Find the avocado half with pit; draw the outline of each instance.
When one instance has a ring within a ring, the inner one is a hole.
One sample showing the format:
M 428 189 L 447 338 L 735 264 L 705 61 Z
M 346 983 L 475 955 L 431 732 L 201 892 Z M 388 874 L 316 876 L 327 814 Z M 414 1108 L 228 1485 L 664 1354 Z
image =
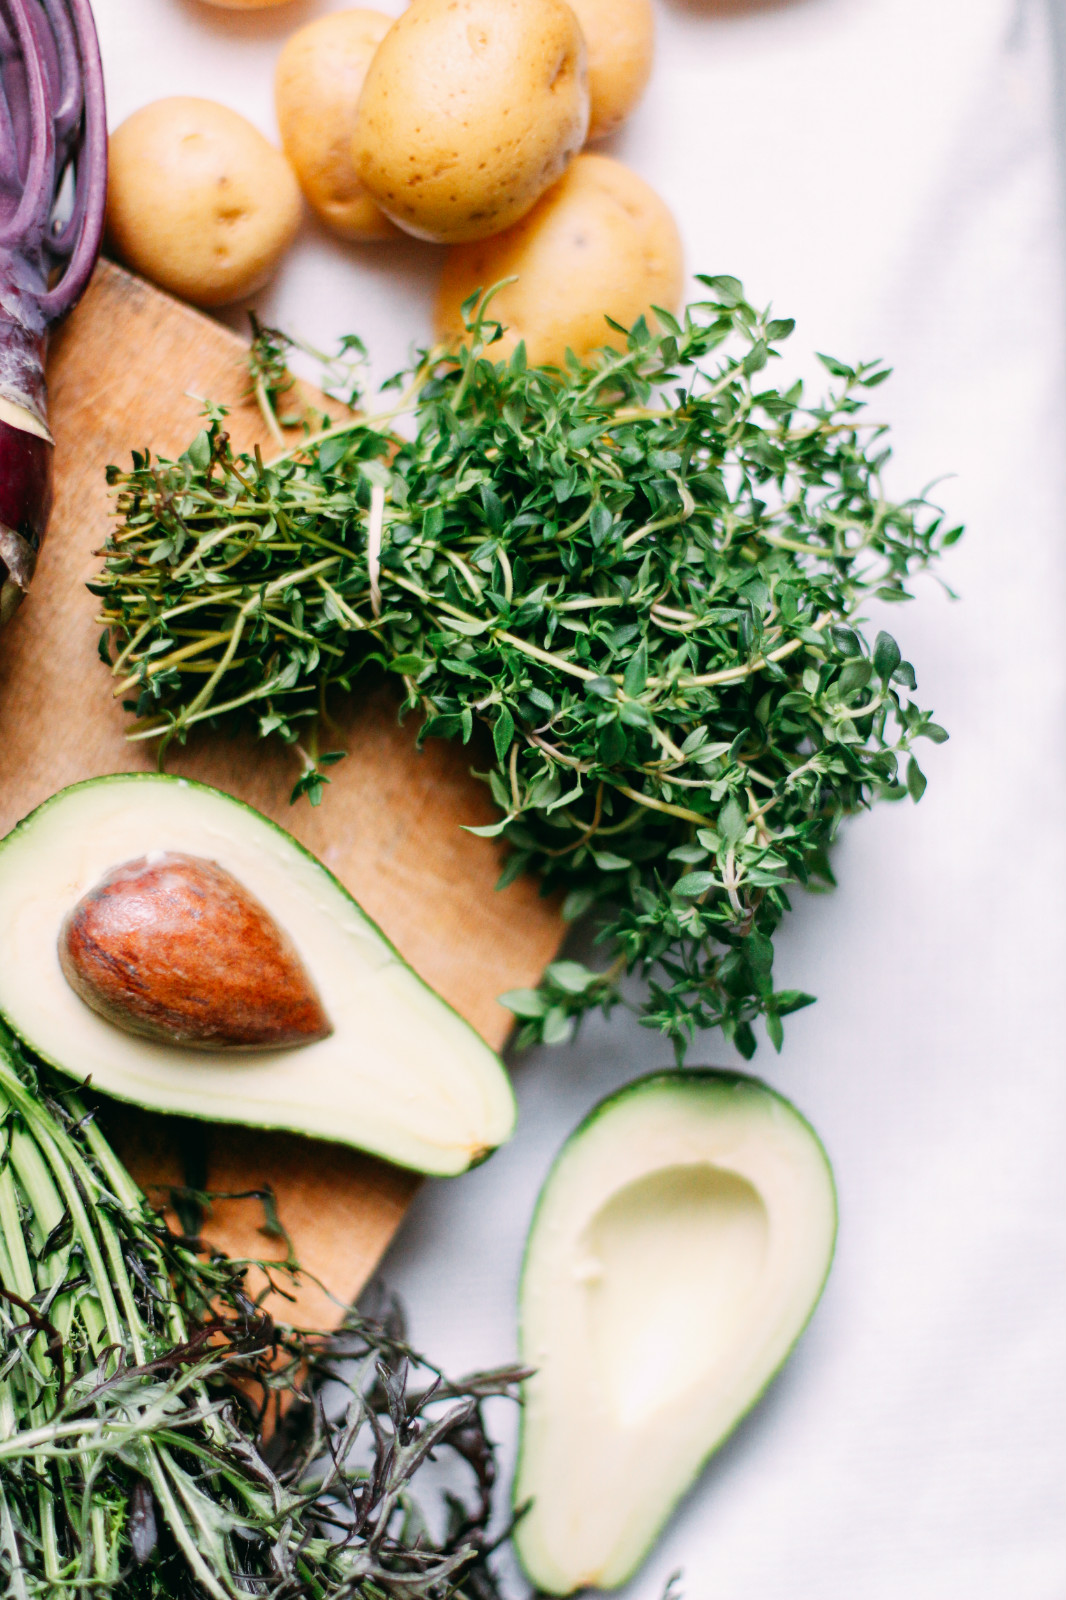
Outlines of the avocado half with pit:
M 526 1382 L 514 1503 L 525 1507 L 514 1536 L 522 1563 L 540 1591 L 563 1596 L 586 1586 L 614 1589 L 636 1570 L 681 1495 L 781 1367 L 816 1306 L 831 1265 L 836 1233 L 835 1189 L 828 1158 L 812 1128 L 787 1101 L 754 1079 L 730 1073 L 692 1070 L 653 1075 L 628 1086 L 599 1105 L 566 1143 L 541 1193 L 529 1236 L 520 1291 L 521 1359 L 534 1373 Z
M 504 1066 L 478 1034 L 419 978 L 334 876 L 283 829 L 221 791 L 180 778 L 136 773 L 91 780 L 63 790 L 35 810 L 0 843 L 0 1015 L 34 1052 L 57 1068 L 115 1097 L 152 1109 L 219 1121 L 285 1129 L 365 1149 L 403 1166 L 440 1175 L 460 1173 L 511 1136 L 516 1111 Z

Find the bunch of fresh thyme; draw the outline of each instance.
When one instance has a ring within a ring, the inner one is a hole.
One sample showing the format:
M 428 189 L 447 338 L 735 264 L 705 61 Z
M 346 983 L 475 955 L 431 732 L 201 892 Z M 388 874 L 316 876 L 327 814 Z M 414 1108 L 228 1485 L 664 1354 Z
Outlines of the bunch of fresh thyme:
M 519 1372 L 481 1374 L 456 1387 L 409 1349 L 394 1315 L 375 1320 L 354 1315 L 333 1338 L 278 1328 L 251 1303 L 244 1288 L 244 1264 L 206 1256 L 201 1241 L 173 1235 L 131 1182 L 93 1119 L 66 1086 L 32 1064 L 0 1027 L 0 1580 L 13 1600 L 58 1600 L 101 1593 L 123 1600 L 228 1600 L 250 1594 L 308 1600 L 499 1600 L 488 1535 L 496 1461 L 480 1415 L 484 1398 L 514 1392 Z M 444 1491 L 426 1495 L 424 1465 L 433 1457 L 453 1466 Z
M 330 694 L 355 692 L 358 673 L 373 662 L 393 674 L 421 735 L 471 742 L 501 814 L 487 831 L 511 846 L 502 882 L 530 869 L 564 898 L 568 919 L 595 909 L 610 963 L 602 973 L 570 960 L 554 964 L 539 989 L 509 995 L 524 1040 L 560 1041 L 587 1009 L 614 1005 L 624 971 L 650 978 L 642 1020 L 670 1037 L 680 1059 L 694 1028 L 718 1024 L 750 1058 L 757 1017 L 780 1048 L 783 1016 L 810 1001 L 802 992 L 774 989 L 772 940 L 792 885 L 832 881 L 827 854 L 842 819 L 880 798 L 920 797 L 926 782 L 912 751 L 916 739 L 947 736 L 913 700 L 915 673 L 887 632 L 868 639 L 861 614 L 868 600 L 907 601 L 909 579 L 959 536 L 921 499 L 896 504 L 884 493 L 885 428 L 862 420 L 864 396 L 888 370 L 821 358 L 835 382 L 828 400 L 808 404 L 801 383 L 775 389 L 765 373 L 793 324 L 754 311 L 734 278 L 704 278 L 708 300 L 630 331 L 625 347 L 555 371 L 527 366 L 521 346 L 509 362 L 493 363 L 487 302 L 469 306 L 472 348 L 421 353 L 390 410 L 310 431 L 272 462 L 232 452 L 219 410 L 176 463 L 135 454 L 131 471 L 111 470 L 119 517 L 95 591 L 103 601 L 101 649 L 138 719 L 130 736 L 168 742 L 236 713 L 299 748 L 307 767 L 295 790 L 318 800 L 331 753 L 316 754 Z M 256 384 L 262 398 L 277 384 L 277 340 L 259 349 Z

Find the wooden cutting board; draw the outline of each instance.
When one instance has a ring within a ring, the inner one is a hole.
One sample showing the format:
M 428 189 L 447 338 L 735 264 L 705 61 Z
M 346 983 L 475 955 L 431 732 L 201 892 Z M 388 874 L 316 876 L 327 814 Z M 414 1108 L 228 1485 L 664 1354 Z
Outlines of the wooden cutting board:
M 199 396 L 229 405 L 229 425 L 237 447 L 270 446 L 258 410 L 245 399 L 244 343 L 230 331 L 109 263 L 102 263 L 82 303 L 54 342 L 49 367 L 52 424 L 56 439 L 56 504 L 32 593 L 0 639 L 0 835 L 55 790 L 80 778 L 152 767 L 152 749 L 124 740 L 126 717 L 112 697 L 112 682 L 97 656 L 95 602 L 85 588 L 110 523 L 106 464 L 128 462 L 132 448 L 177 455 L 198 430 Z M 287 801 L 298 772 L 291 752 L 249 739 L 203 738 L 168 758 L 168 768 L 224 788 L 288 828 L 339 876 L 418 972 L 468 1019 L 495 1048 L 503 1046 L 512 1019 L 494 998 L 506 989 L 533 984 L 558 947 L 563 929 L 556 908 L 526 879 L 497 894 L 498 846 L 461 830 L 493 819 L 486 789 L 469 774 L 470 753 L 439 740 L 416 752 L 413 727 L 399 728 L 393 698 L 379 689 L 334 709 L 350 756 L 336 767 L 321 807 Z M 124 1109 L 112 1112 L 111 1133 L 143 1186 L 182 1184 L 241 1194 L 270 1186 L 300 1262 L 335 1298 L 305 1279 L 287 1316 L 319 1325 L 338 1319 L 338 1304 L 352 1300 L 380 1258 L 417 1185 L 414 1176 L 352 1151 L 289 1135 L 182 1121 Z M 203 1232 L 233 1255 L 283 1259 L 284 1243 L 264 1230 L 265 1210 L 257 1199 L 215 1201 Z

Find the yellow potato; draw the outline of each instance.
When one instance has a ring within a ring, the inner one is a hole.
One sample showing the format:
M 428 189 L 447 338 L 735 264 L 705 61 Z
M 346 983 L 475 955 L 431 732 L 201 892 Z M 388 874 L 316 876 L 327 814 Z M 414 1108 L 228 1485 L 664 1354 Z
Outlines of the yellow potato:
M 441 242 L 479 239 L 500 231 L 523 216 L 561 175 L 586 140 L 589 107 L 584 40 L 574 14 L 564 0 L 415 0 L 382 41 L 366 75 L 352 148 L 355 168 L 380 207 L 402 228 L 415 236 Z
M 651 73 L 654 51 L 654 16 L 651 0 L 568 0 L 584 32 L 587 47 L 591 112 L 588 140 L 597 140 L 615 131 L 633 110 L 643 94 Z
M 378 46 L 392 25 L 391 17 L 373 10 L 357 9 L 328 14 L 292 34 L 279 59 L 275 79 L 276 108 L 283 147 L 311 207 L 331 230 L 348 240 L 377 240 L 395 235 L 397 230 L 366 192 L 353 167 L 351 149 L 358 104 L 366 72 Z
M 605 344 L 620 348 L 625 341 L 605 321 L 606 314 L 627 328 L 655 304 L 673 312 L 680 304 L 683 286 L 682 247 L 676 225 L 667 206 L 641 178 L 620 163 L 604 156 L 584 154 L 525 218 L 504 233 L 486 241 L 455 246 L 448 252 L 438 294 L 435 322 L 439 338 L 463 338 L 462 303 L 478 289 L 488 289 L 505 278 L 518 277 L 492 298 L 489 315 L 505 324 L 509 332 L 486 352 L 494 359 L 508 357 L 520 340 L 525 341 L 530 362 L 561 365 L 569 348 L 580 357 Z
M 290 0 L 206 0 L 206 3 L 213 5 L 218 8 L 239 10 L 244 9 L 264 9 L 288 3 Z
M 216 102 L 190 97 L 171 97 L 154 102 L 131 115 L 111 136 L 107 218 L 109 241 L 122 260 L 164 288 L 205 308 L 223 305 L 257 290 L 269 279 L 298 230 L 302 210 L 299 187 L 286 159 L 243 116 Z

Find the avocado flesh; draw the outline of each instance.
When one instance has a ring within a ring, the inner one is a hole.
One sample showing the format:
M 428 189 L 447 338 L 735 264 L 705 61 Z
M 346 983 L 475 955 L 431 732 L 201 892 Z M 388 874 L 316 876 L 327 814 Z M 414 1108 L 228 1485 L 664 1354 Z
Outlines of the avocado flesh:
M 338 881 L 291 836 L 248 806 L 206 786 L 166 776 L 139 774 L 97 779 L 65 789 L 35 810 L 0 843 L 0 1013 L 31 1049 L 56 1067 L 110 1095 L 158 1110 L 219 1121 L 282 1128 L 368 1150 L 405 1167 L 441 1175 L 460 1173 L 511 1135 L 515 1112 L 513 1094 L 502 1064 L 476 1032 L 414 973 Z M 249 1055 L 154 1042 L 123 1031 L 88 1008 L 63 978 L 57 949 L 61 925 L 69 909 L 115 865 L 159 851 L 185 853 L 215 861 L 254 894 L 292 941 L 315 985 L 334 1032 L 315 1043 Z
M 630 1577 L 705 1461 L 752 1406 L 785 1360 L 817 1304 L 831 1264 L 836 1232 L 835 1190 L 827 1156 L 812 1129 L 787 1101 L 754 1080 L 733 1074 L 687 1071 L 641 1079 L 599 1105 L 566 1143 L 541 1193 L 527 1245 L 520 1295 L 522 1363 L 536 1370 L 525 1386 L 515 1505 L 533 1504 L 517 1525 L 515 1541 L 522 1564 L 539 1589 L 560 1596 L 586 1586 L 614 1588 Z

